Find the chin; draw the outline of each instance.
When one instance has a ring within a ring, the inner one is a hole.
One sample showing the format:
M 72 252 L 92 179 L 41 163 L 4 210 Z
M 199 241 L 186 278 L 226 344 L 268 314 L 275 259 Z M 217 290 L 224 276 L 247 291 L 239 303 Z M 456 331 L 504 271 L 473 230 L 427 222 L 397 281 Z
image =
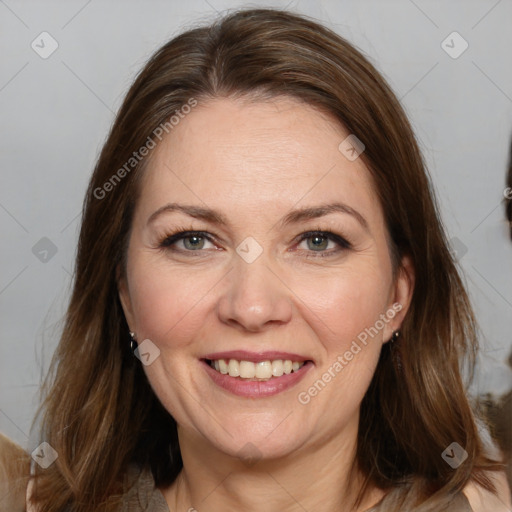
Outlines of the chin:
M 239 426 L 238 431 L 230 429 L 229 434 L 224 431 L 218 433 L 218 435 L 211 437 L 205 433 L 206 437 L 216 449 L 232 457 L 238 458 L 245 462 L 247 461 L 252 462 L 259 460 L 275 460 L 290 456 L 304 444 L 308 437 L 303 430 L 295 433 L 283 428 L 283 424 L 279 425 L 280 418 L 278 422 L 273 423 L 273 429 L 269 429 L 267 425 L 255 424 L 250 428 L 244 429 Z

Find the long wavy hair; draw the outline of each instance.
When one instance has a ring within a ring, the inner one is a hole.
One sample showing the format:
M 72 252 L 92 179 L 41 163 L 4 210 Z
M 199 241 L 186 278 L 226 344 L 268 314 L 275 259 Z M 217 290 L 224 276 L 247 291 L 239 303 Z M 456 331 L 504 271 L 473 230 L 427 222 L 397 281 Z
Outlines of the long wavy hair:
M 150 156 L 130 161 L 163 124 L 170 133 L 169 119 L 193 98 L 200 104 L 214 98 L 257 95 L 262 99 L 283 96 L 295 98 L 337 118 L 342 126 L 366 145 L 361 157 L 371 173 L 384 214 L 395 272 L 400 270 L 401 257 L 408 254 L 414 265 L 415 285 L 410 308 L 403 323 L 400 341 L 384 345 L 373 380 L 362 402 L 356 460 L 366 478 L 355 507 L 371 484 L 389 491 L 386 511 L 439 510 L 472 479 L 493 491 L 485 472 L 503 467 L 486 456 L 466 393 L 468 383 L 461 375 L 471 376 L 477 349 L 477 324 L 445 234 L 428 173 L 404 109 L 377 70 L 353 45 L 327 28 L 306 17 L 275 9 L 253 9 L 231 12 L 209 25 L 191 29 L 169 41 L 151 57 L 128 91 L 99 157 L 85 197 L 74 277 L 74 286 L 61 338 L 45 383 L 42 405 L 42 436 L 59 454 L 57 461 L 45 470 L 37 468 L 34 500 L 41 512 L 115 511 L 122 498 L 124 476 L 131 463 L 150 470 L 157 486 L 170 485 L 183 467 L 175 422 L 156 397 L 138 361 L 130 351 L 128 328 L 119 300 L 117 281 L 124 268 L 128 238 L 141 177 Z M 441 455 L 455 441 L 467 451 L 468 459 L 454 470 Z

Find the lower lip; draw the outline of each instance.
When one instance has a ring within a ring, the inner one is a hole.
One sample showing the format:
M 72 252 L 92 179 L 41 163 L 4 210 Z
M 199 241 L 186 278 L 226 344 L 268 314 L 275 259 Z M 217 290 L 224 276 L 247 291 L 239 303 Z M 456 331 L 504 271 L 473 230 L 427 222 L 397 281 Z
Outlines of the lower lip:
M 207 373 L 216 385 L 236 395 L 249 398 L 261 398 L 275 395 L 291 388 L 301 381 L 309 370 L 314 364 L 310 361 L 306 362 L 298 371 L 278 377 L 274 377 L 266 381 L 253 381 L 230 376 L 227 374 L 223 374 L 212 368 L 206 361 L 202 360 L 203 365 Z

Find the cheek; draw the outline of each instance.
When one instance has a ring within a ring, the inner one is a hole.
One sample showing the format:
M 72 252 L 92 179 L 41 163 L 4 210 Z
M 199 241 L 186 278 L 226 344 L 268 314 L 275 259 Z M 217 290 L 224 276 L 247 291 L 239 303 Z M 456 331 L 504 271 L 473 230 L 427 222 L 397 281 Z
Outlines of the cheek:
M 196 275 L 177 269 L 170 270 L 165 263 L 161 264 L 140 260 L 133 263 L 130 276 L 130 289 L 133 309 L 139 336 L 150 339 L 159 345 L 171 335 L 174 344 L 179 343 L 181 339 L 186 340 L 188 331 L 199 325 L 197 316 L 201 308 L 201 303 L 215 284 L 215 280 L 204 273 Z
M 321 429 L 338 431 L 356 414 L 375 372 L 382 346 L 382 329 L 372 330 L 386 307 L 386 286 L 387 280 L 384 275 L 370 271 L 367 266 L 365 273 L 361 270 L 329 277 L 316 281 L 317 286 L 311 287 L 308 293 L 309 300 L 304 303 L 302 314 L 313 328 L 320 345 L 318 367 L 312 377 L 305 379 L 298 395 L 299 402 L 315 412 L 310 415 L 324 418 L 325 424 Z M 305 296 L 306 288 L 302 287 L 301 296 Z
M 373 326 L 381 314 L 385 312 L 389 290 L 387 277 L 376 268 L 368 266 L 363 269 L 346 269 L 342 272 L 319 276 L 315 276 L 314 281 L 308 280 L 302 280 L 296 283 L 295 289 L 306 307 L 305 311 L 309 310 L 310 322 L 314 322 L 319 330 L 325 334 L 324 338 L 330 344 L 341 349 L 348 344 L 367 328 Z

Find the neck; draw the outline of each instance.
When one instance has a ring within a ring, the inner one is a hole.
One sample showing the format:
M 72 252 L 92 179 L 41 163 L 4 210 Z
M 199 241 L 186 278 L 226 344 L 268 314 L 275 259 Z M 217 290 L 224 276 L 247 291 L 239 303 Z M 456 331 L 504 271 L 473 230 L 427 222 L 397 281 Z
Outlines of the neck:
M 364 477 L 354 465 L 357 433 L 357 427 L 340 437 L 299 448 L 284 458 L 276 459 L 258 459 L 242 461 L 238 458 L 229 456 L 217 449 L 197 433 L 178 431 L 184 467 L 176 481 L 168 488 L 162 490 L 171 512 L 185 512 L 195 510 L 241 510 L 252 512 L 264 510 L 268 512 L 302 512 L 306 510 L 324 511 L 341 510 L 363 512 L 380 500 L 384 492 L 374 487 L 370 488 L 359 506 L 353 506 Z

